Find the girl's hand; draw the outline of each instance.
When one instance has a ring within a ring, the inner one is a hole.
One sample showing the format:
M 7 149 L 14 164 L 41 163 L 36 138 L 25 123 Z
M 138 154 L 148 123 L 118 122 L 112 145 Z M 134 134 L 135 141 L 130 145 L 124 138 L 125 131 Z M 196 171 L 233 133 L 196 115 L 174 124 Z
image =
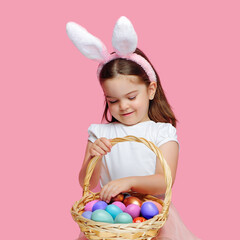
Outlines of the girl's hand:
M 111 199 L 120 193 L 124 192 L 128 192 L 131 188 L 131 182 L 129 178 L 123 178 L 115 180 L 114 180 L 105 185 L 101 190 L 100 195 L 100 199 L 109 203 Z
M 110 140 L 106 138 L 100 138 L 96 140 L 91 146 L 89 151 L 91 156 L 102 156 L 106 154 L 111 151 L 112 146 Z

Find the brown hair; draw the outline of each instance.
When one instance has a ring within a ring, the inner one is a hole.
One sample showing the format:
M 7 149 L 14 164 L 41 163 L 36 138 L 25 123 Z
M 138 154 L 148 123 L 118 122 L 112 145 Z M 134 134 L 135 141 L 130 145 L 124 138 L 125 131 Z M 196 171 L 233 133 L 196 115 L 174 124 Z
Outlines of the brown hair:
M 155 122 L 162 122 L 171 123 L 175 128 L 177 120 L 168 102 L 163 89 L 160 82 L 160 79 L 152 64 L 146 56 L 141 50 L 137 48 L 134 52 L 145 58 L 151 65 L 154 70 L 157 77 L 157 87 L 154 99 L 150 101 L 148 113 L 150 119 Z M 140 77 L 144 82 L 149 87 L 150 81 L 147 75 L 140 65 L 130 60 L 123 59 L 121 58 L 117 58 L 105 64 L 102 69 L 100 73 L 100 84 L 102 84 L 104 80 L 113 78 L 119 74 L 126 75 L 135 75 Z M 105 108 L 102 119 L 106 119 L 108 123 L 118 121 L 112 116 L 111 120 L 108 119 L 108 105 L 105 99 Z

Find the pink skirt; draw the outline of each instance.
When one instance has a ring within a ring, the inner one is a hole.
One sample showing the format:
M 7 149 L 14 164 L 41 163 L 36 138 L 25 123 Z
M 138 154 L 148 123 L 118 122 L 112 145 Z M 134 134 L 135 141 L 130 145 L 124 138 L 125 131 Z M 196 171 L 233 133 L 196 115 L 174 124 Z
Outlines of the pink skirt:
M 176 209 L 172 203 L 171 204 L 169 210 L 169 215 L 167 220 L 164 225 L 160 230 L 158 235 L 152 240 L 201 240 L 195 236 L 185 225 L 181 219 Z M 81 232 L 79 236 L 76 240 L 87 240 L 87 239 L 82 232 Z

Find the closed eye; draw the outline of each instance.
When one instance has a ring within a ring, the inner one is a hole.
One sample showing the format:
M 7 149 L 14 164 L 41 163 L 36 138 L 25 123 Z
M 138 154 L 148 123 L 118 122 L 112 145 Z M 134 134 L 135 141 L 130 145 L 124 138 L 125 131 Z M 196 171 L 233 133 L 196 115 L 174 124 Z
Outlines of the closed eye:
M 109 101 L 109 103 L 113 104 L 117 102 L 117 100 L 113 101 Z
M 129 97 L 129 100 L 133 100 L 137 97 L 135 96 L 133 97 Z
M 118 100 L 112 101 L 109 100 L 110 105 L 111 104 L 115 104 L 114 103 L 118 102 Z M 135 96 L 134 97 L 130 97 L 127 99 L 132 100 L 133 100 L 137 97 Z

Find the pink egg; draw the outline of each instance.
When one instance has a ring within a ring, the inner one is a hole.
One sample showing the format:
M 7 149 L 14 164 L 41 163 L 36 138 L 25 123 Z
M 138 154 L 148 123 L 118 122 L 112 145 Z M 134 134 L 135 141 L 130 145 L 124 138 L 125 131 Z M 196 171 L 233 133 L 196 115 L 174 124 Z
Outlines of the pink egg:
M 159 203 L 155 201 L 149 200 L 147 201 L 150 202 L 151 202 L 155 204 L 159 211 L 160 214 L 162 210 L 162 205 Z
M 141 210 L 140 206 L 139 206 L 135 204 L 129 204 L 124 211 L 125 212 L 132 216 L 132 218 L 135 218 L 140 216 L 140 210 Z
M 92 211 L 92 208 L 95 203 L 99 201 L 100 200 L 93 200 L 89 202 L 88 202 L 85 206 L 84 210 L 87 211 Z
M 117 206 L 123 211 L 124 211 L 126 207 L 123 203 L 119 201 L 114 201 L 116 202 L 111 203 Z

